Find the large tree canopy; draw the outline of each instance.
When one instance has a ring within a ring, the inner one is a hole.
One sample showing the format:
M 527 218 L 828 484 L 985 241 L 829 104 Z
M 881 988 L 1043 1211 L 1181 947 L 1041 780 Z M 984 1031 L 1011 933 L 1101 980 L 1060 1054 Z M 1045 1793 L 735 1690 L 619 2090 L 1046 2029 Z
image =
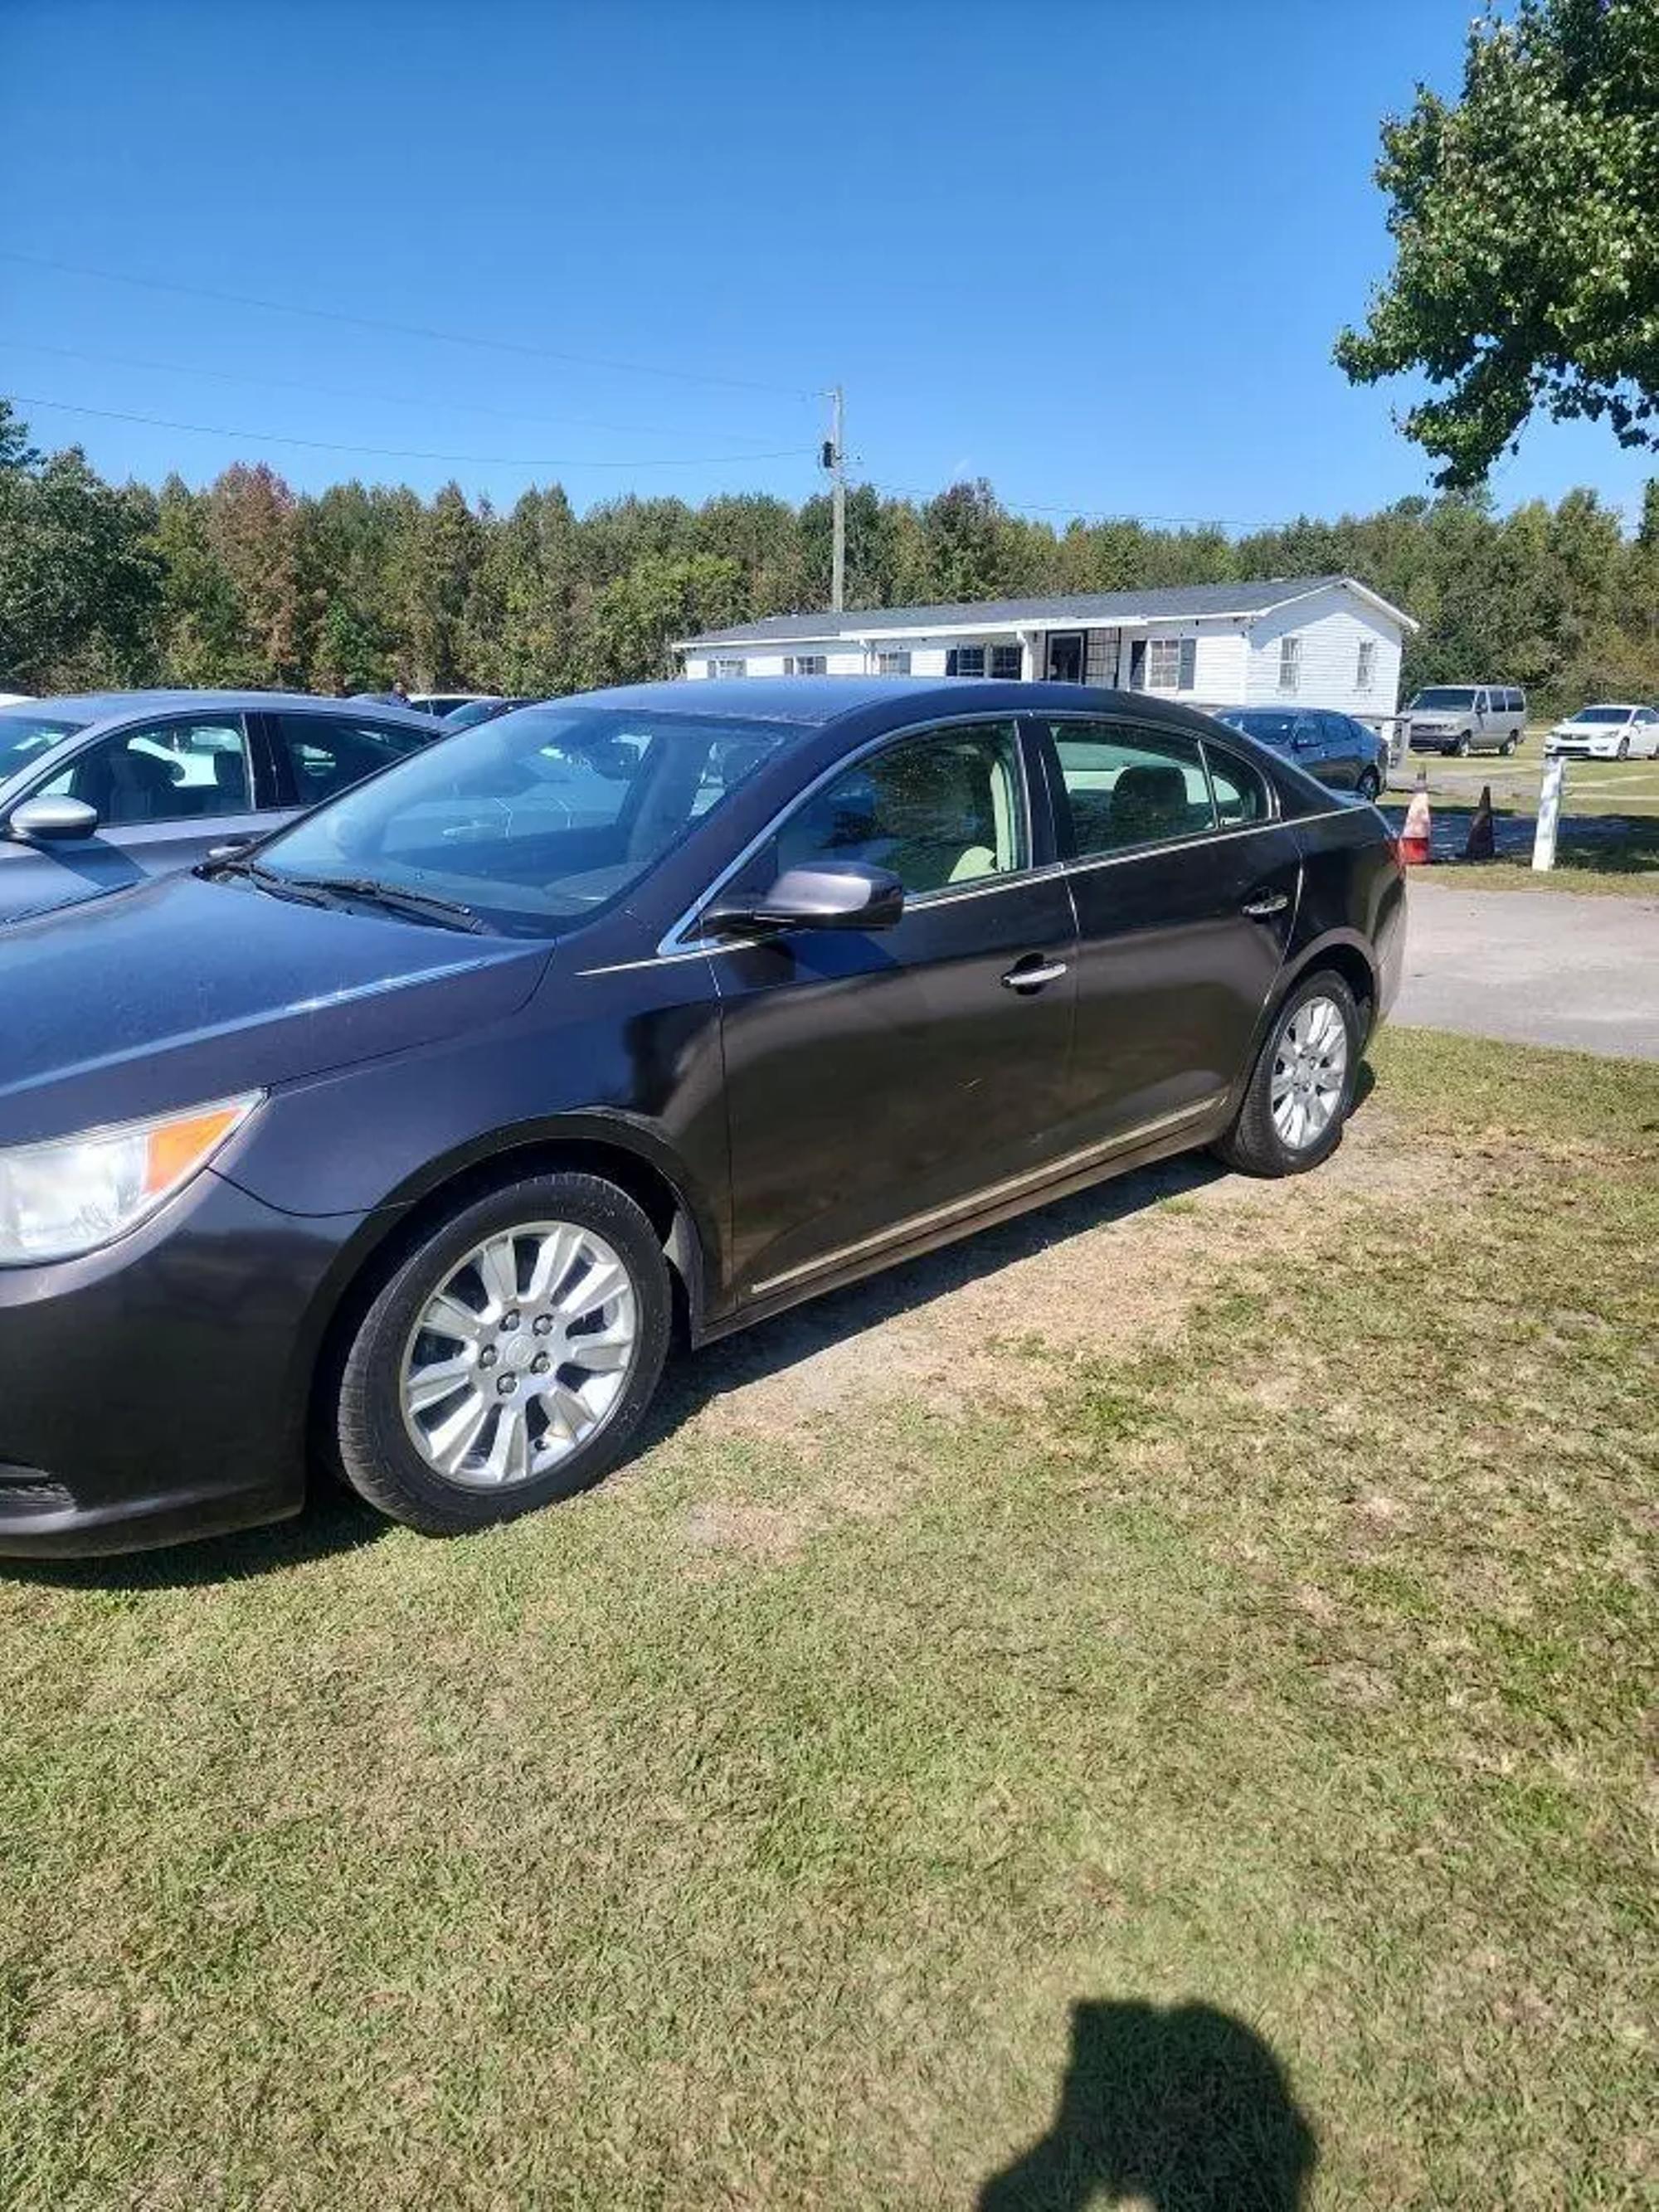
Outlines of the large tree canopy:
M 418 688 L 477 688 L 548 694 L 671 672 L 670 641 L 702 629 L 823 605 L 830 573 L 830 501 L 734 495 L 704 503 L 626 497 L 578 514 L 558 486 L 526 490 L 505 515 L 448 484 L 426 501 L 409 488 L 343 483 L 299 495 L 266 466 L 235 465 L 201 489 L 171 476 L 156 492 L 105 483 L 76 450 L 44 457 L 0 399 L 0 690 L 50 690 L 113 683 L 292 684 L 331 691 L 384 689 L 397 676 Z M 1480 496 L 1407 499 L 1374 515 L 1308 519 L 1237 539 L 1215 528 L 1156 529 L 1130 519 L 1051 524 L 1009 514 L 987 483 L 957 484 L 921 505 L 860 484 L 848 491 L 849 603 L 864 606 L 1350 572 L 1422 620 L 1408 643 L 1406 684 L 1492 678 L 1527 684 L 1541 706 L 1595 696 L 1659 697 L 1659 480 L 1632 534 L 1589 491 L 1498 514 Z
M 1511 21 L 1491 13 L 1471 27 L 1462 100 L 1451 106 L 1422 86 L 1410 115 L 1385 122 L 1376 179 L 1389 197 L 1396 262 L 1361 331 L 1345 330 L 1334 349 L 1339 364 L 1358 382 L 1416 370 L 1444 392 L 1408 410 L 1401 427 L 1441 463 L 1437 481 L 1451 489 L 1478 484 L 1536 408 L 1559 417 L 1605 417 L 1625 445 L 1659 445 L 1659 0 L 1523 0 Z

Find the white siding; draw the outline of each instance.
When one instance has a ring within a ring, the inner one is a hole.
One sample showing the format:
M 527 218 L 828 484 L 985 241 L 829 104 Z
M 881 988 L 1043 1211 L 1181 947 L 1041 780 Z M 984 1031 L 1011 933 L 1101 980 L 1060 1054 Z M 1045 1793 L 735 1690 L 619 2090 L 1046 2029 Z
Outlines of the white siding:
M 1400 628 L 1386 615 L 1341 586 L 1334 586 L 1261 617 L 1250 627 L 1246 686 L 1237 696 L 1243 703 L 1255 704 L 1300 703 L 1337 710 L 1367 719 L 1391 715 L 1396 711 L 1401 648 Z M 1294 693 L 1280 689 L 1281 641 L 1292 633 L 1301 640 L 1299 679 Z M 1360 643 L 1374 644 L 1372 683 L 1362 691 L 1357 682 Z
M 1128 686 L 1134 641 L 1145 638 L 1150 668 L 1152 641 L 1190 638 L 1196 640 L 1194 682 L 1190 690 L 1142 684 L 1149 696 L 1203 708 L 1238 703 L 1243 697 L 1245 671 L 1246 639 L 1235 623 L 1192 621 L 1182 623 L 1158 624 L 1146 630 L 1124 630 L 1120 681 Z

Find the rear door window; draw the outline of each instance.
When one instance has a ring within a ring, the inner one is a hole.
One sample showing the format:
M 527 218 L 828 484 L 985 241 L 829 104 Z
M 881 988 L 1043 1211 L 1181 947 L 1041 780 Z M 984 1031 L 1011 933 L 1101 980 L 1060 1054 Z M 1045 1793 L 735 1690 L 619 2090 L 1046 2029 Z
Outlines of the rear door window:
M 1221 829 L 1245 827 L 1270 818 L 1271 803 L 1266 780 L 1252 764 L 1206 740 L 1204 750 L 1211 781 L 1218 823 Z
M 1048 724 L 1069 817 L 1073 854 L 1079 860 L 1202 836 L 1216 826 L 1209 786 L 1198 743 L 1181 733 L 1135 726 L 1057 720 Z
M 268 718 L 284 788 L 292 793 L 292 802 L 307 809 L 352 787 L 368 775 L 433 742 L 430 733 L 417 728 L 323 714 L 276 714 Z

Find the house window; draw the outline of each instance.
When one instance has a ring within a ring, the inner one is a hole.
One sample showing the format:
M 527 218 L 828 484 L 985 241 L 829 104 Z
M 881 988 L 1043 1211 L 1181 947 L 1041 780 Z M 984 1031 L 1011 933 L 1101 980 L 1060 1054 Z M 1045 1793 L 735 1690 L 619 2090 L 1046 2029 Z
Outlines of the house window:
M 876 655 L 876 673 L 887 676 L 908 676 L 911 672 L 911 653 L 909 649 L 890 649 L 878 651 Z
M 1361 641 L 1358 647 L 1355 682 L 1356 690 L 1367 693 L 1373 688 L 1376 647 L 1374 641 Z
M 785 656 L 784 674 L 796 676 L 819 676 L 827 672 L 827 659 L 825 655 L 820 653 Z
M 1298 690 L 1302 641 L 1299 635 L 1292 634 L 1281 637 L 1279 650 L 1279 690 L 1293 694 Z
M 725 679 L 745 678 L 747 671 L 746 659 L 740 658 L 716 658 L 712 664 L 711 673 L 714 678 Z
M 993 678 L 1001 680 L 1021 680 L 1024 671 L 1024 649 L 1018 644 L 997 644 L 991 648 L 990 672 Z
M 981 644 L 946 649 L 946 677 L 981 678 L 986 674 L 986 647 Z
M 1152 690 L 1191 689 L 1193 679 L 1193 654 L 1196 641 L 1171 638 L 1153 638 L 1148 641 L 1146 688 Z

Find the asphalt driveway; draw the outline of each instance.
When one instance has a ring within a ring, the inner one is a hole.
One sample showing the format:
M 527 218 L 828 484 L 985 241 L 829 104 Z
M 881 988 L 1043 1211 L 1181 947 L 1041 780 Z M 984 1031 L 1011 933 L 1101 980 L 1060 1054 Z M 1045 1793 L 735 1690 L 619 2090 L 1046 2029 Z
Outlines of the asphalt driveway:
M 1518 1042 L 1567 1047 L 1615 1055 L 1659 1060 L 1659 899 L 1582 896 L 1561 893 L 1464 889 L 1415 872 L 1412 878 L 1405 974 L 1393 1017 L 1400 1022 Z

